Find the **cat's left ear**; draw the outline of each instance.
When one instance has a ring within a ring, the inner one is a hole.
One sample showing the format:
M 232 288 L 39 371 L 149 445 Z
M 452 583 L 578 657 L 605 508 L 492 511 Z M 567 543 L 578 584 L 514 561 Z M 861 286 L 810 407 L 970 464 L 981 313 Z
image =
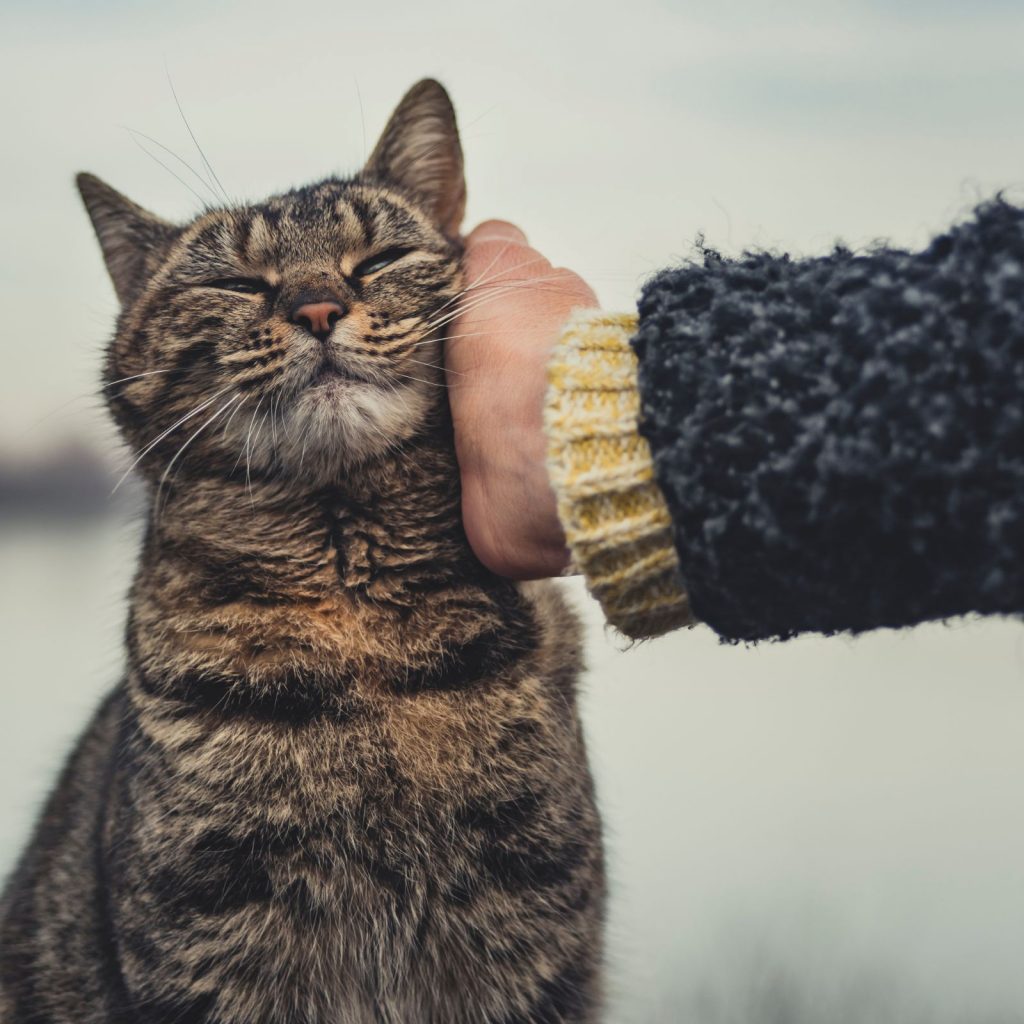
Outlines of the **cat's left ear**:
M 100 244 L 108 271 L 121 305 L 126 306 L 134 299 L 178 233 L 176 227 L 145 210 L 90 173 L 80 173 L 75 180 Z
M 393 113 L 364 170 L 365 176 L 396 185 L 418 197 L 444 233 L 453 238 L 457 235 L 465 209 L 466 195 L 463 167 L 463 158 L 453 106 L 445 89 L 433 79 L 424 79 L 411 88 Z

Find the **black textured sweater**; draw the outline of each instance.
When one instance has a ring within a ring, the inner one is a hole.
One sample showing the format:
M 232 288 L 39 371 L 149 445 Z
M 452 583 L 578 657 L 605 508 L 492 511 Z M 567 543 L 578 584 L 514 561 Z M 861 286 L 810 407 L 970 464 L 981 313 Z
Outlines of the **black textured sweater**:
M 971 612 L 1020 614 L 1024 609 L 1024 211 L 998 200 L 976 209 L 974 217 L 915 254 L 881 247 L 862 255 L 839 248 L 827 257 L 800 260 L 753 253 L 733 262 L 707 252 L 703 263 L 663 272 L 645 287 L 634 346 L 639 358 L 643 433 L 652 445 L 658 482 L 669 504 L 683 576 L 695 614 L 728 640 L 750 640 L 904 625 Z

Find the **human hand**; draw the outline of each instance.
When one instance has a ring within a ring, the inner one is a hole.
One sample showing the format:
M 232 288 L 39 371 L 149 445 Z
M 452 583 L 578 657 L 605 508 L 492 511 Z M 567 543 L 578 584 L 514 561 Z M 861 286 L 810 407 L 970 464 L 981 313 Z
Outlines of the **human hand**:
M 445 361 L 462 489 L 463 524 L 470 544 L 480 561 L 497 574 L 517 579 L 542 578 L 560 574 L 570 560 L 545 465 L 546 441 L 542 425 L 549 355 L 573 309 L 597 307 L 595 293 L 578 275 L 564 268 L 555 268 L 527 243 L 524 233 L 510 223 L 493 220 L 482 223 L 465 239 L 466 292 L 445 345 Z

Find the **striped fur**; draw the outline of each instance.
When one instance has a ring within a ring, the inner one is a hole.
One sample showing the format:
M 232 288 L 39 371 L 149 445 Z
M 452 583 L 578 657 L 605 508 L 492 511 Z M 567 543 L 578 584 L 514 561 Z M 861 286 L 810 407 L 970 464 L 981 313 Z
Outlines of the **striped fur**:
M 461 528 L 457 472 L 440 365 L 444 324 L 462 286 L 456 235 L 465 195 L 454 115 L 442 87 L 425 81 L 402 101 L 366 169 L 352 180 L 331 179 L 252 206 L 209 209 L 184 228 L 163 223 L 90 177 L 80 183 L 124 308 L 105 363 L 111 409 L 153 494 L 147 532 L 131 596 L 125 678 L 104 703 L 70 759 L 4 895 L 0 915 L 0 1020 L 5 1024 L 552 1024 L 598 1020 L 604 888 L 600 831 L 576 708 L 579 638 L 576 622 L 549 584 L 514 584 L 491 575 L 472 557 Z M 326 344 L 289 322 L 288 311 L 303 296 L 327 294 L 347 308 Z M 384 251 L 401 253 L 390 264 L 361 276 L 357 268 Z M 254 293 L 223 287 L 233 279 L 263 281 Z

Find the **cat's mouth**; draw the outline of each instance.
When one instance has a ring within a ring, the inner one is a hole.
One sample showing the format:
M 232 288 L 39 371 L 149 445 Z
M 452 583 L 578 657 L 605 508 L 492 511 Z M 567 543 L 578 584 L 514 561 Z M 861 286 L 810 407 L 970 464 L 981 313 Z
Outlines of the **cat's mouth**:
M 309 386 L 314 387 L 321 385 L 333 386 L 355 384 L 364 386 L 373 385 L 374 381 L 345 364 L 325 357 L 309 381 Z
M 314 385 L 322 383 L 347 382 L 366 384 L 374 383 L 366 377 L 354 372 L 348 368 L 334 365 L 323 365 L 314 375 L 310 383 Z

